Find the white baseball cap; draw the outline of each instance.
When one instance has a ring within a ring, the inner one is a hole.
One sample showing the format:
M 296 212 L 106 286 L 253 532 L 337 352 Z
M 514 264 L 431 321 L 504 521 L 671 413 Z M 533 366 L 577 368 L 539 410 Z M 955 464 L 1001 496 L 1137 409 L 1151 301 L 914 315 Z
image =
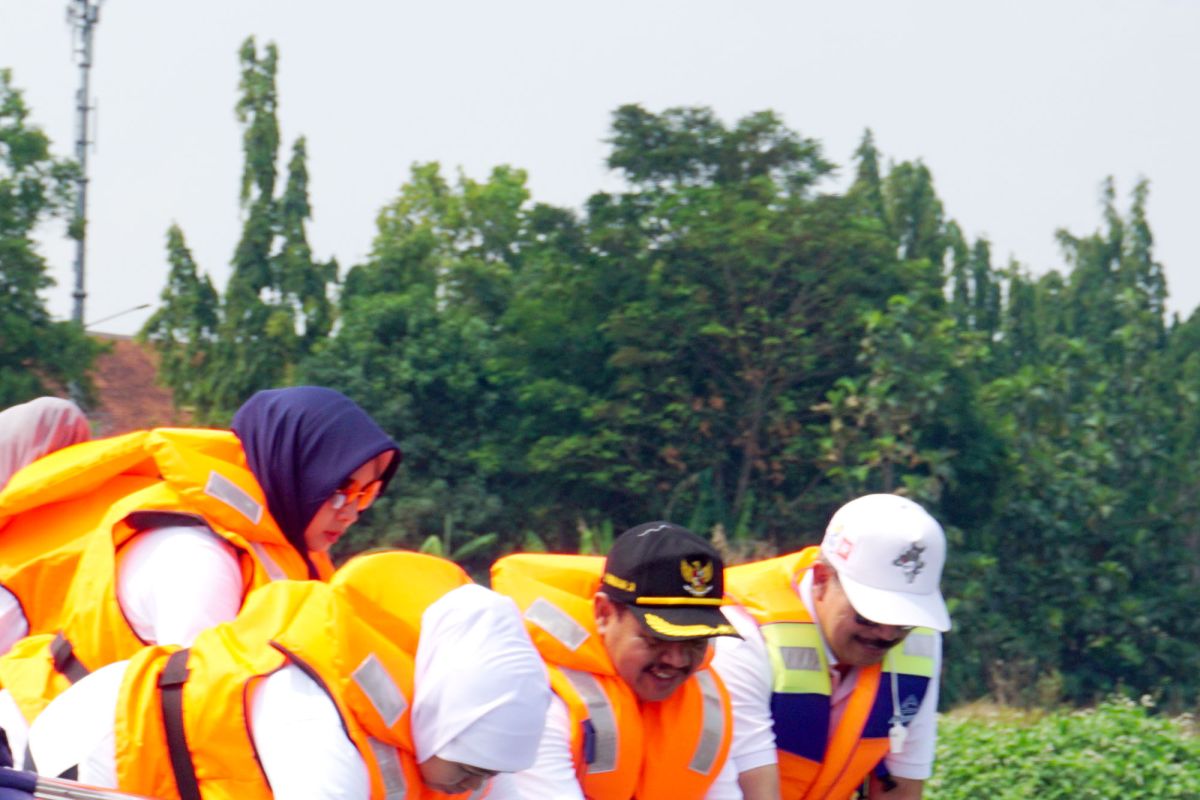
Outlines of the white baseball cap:
M 843 506 L 832 516 L 821 545 L 822 553 L 836 571 L 850 603 L 861 616 L 880 624 L 927 627 L 944 632 L 951 628 L 950 618 L 939 586 L 946 555 L 946 540 L 941 526 L 918 504 L 906 498 L 888 494 L 873 494 L 856 498 Z

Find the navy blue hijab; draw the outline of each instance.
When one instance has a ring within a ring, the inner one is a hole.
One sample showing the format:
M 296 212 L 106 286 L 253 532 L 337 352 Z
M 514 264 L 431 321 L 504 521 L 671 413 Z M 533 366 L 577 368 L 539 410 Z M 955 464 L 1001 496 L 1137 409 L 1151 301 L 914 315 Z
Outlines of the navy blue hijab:
M 234 415 L 232 429 L 242 444 L 251 471 L 264 491 L 269 511 L 290 543 L 309 562 L 304 536 L 306 528 L 321 505 L 363 464 L 384 452 L 395 451 L 395 456 L 381 477 L 384 490 L 394 474 L 402 457 L 399 447 L 357 404 L 341 393 L 325 387 L 300 386 L 259 391 L 243 404 Z

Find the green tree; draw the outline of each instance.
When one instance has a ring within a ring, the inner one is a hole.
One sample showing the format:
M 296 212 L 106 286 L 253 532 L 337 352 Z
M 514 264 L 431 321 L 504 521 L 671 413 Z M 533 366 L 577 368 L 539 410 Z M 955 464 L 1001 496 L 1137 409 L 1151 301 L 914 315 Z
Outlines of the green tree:
M 177 400 L 192 403 L 201 419 L 222 423 L 254 391 L 291 382 L 295 365 L 333 329 L 335 312 L 328 289 L 337 282 L 337 263 L 315 261 L 307 240 L 306 225 L 312 214 L 308 194 L 307 147 L 303 136 L 294 142 L 283 193 L 276 197 L 278 151 L 280 143 L 276 82 L 278 51 L 271 43 L 260 54 L 252 36 L 245 41 L 239 53 L 241 69 L 240 95 L 234 111 L 243 128 L 243 167 L 239 196 L 244 217 L 242 233 L 233 255 L 232 271 L 217 311 L 214 337 L 205 329 L 185 330 L 176 323 L 194 311 L 197 301 L 194 283 L 186 278 L 176 282 L 174 268 L 179 256 L 169 249 L 168 257 L 174 267 L 163 295 L 163 314 L 142 331 L 170 361 L 180 349 L 192 351 L 193 372 L 167 370 L 162 377 L 177 393 Z M 203 344 L 182 337 L 204 335 Z M 194 358 L 202 349 L 204 358 Z
M 53 284 L 43 257 L 39 254 L 32 234 L 42 221 L 53 216 L 69 218 L 75 169 L 71 163 L 52 156 L 48 137 L 31 122 L 21 93 L 13 84 L 9 70 L 0 70 L 0 407 L 21 402 L 71 383 L 84 392 L 84 401 L 91 386 L 86 373 L 99 347 L 84 335 L 78 324 L 52 321 L 39 293 Z
M 797 530 L 813 509 L 804 489 L 814 479 L 811 444 L 804 435 L 804 421 L 832 376 L 855 369 L 853 359 L 862 310 L 880 304 L 901 286 L 892 247 L 881 229 L 860 224 L 849 202 L 815 195 L 815 186 L 832 170 L 816 143 L 790 131 L 771 113 L 752 114 L 728 128 L 707 109 L 670 109 L 658 115 L 629 105 L 614 113 L 611 164 L 629 184 L 622 194 L 597 194 L 588 203 L 588 240 L 593 261 L 575 283 L 588 299 L 598 335 L 577 351 L 588 359 L 578 369 L 594 381 L 558 395 L 561 419 L 575 415 L 576 425 L 546 432 L 530 445 L 530 462 L 546 476 L 570 477 L 578 497 L 586 487 L 622 524 L 655 515 L 669 515 L 702 530 L 719 521 L 736 536 Z
M 401 443 L 405 456 L 403 495 L 384 499 L 381 510 L 347 547 L 366 541 L 421 546 L 431 534 L 446 545 L 446 528 L 477 532 L 505 522 L 510 533 L 516 526 L 511 517 L 520 513 L 519 494 L 508 477 L 521 471 L 510 466 L 516 447 L 500 443 L 511 437 L 511 398 L 495 374 L 503 335 L 501 323 L 525 259 L 540 249 L 529 227 L 530 210 L 524 172 L 500 166 L 482 183 L 461 174 L 453 185 L 445 180 L 437 164 L 415 165 L 396 199 L 381 211 L 370 260 L 348 272 L 341 300 L 342 326 L 302 364 L 302 379 L 338 386 L 355 398 Z M 451 550 L 463 557 L 486 558 L 485 546 L 468 543 Z M 514 509 L 507 516 L 494 482 L 504 485 Z
M 219 298 L 209 278 L 200 274 L 180 228 L 174 224 L 168 231 L 167 246 L 170 269 L 167 285 L 161 295 L 163 302 L 142 328 L 139 335 L 142 340 L 152 342 L 159 354 L 159 376 L 161 381 L 173 388 L 175 402 L 179 405 L 192 405 L 204 402 L 207 390 L 206 377 L 211 371 L 211 360 L 218 324 Z

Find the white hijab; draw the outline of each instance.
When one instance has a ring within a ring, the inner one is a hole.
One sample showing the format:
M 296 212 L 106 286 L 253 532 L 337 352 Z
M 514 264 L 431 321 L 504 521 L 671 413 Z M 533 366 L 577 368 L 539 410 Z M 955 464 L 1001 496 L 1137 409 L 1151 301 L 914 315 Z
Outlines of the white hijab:
M 529 639 L 521 615 L 513 600 L 478 585 L 465 585 L 446 594 L 424 611 L 416 658 L 415 685 L 411 719 L 418 763 L 433 756 L 487 770 L 513 773 L 533 765 L 551 697 L 545 664 Z
M 34 400 L 0 411 L 0 489 L 4 486 L 18 470 L 39 458 L 67 446 L 91 438 L 88 423 L 82 411 L 71 401 L 55 397 L 41 397 Z

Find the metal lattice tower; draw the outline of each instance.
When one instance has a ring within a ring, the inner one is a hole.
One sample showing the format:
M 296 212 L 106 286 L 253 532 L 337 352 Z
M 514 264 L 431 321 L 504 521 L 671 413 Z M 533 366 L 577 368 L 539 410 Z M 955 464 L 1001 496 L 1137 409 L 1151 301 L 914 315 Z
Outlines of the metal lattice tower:
M 76 236 L 76 255 L 74 268 L 73 319 L 81 328 L 84 324 L 85 272 L 87 189 L 88 185 L 87 160 L 89 141 L 88 129 L 89 115 L 93 108 L 90 102 L 89 83 L 93 52 L 93 34 L 99 18 L 99 5 L 104 0 L 70 0 L 66 14 L 71 25 L 74 44 L 74 53 L 80 67 L 80 84 L 76 94 L 76 157 L 79 168 L 75 214 L 73 226 Z

